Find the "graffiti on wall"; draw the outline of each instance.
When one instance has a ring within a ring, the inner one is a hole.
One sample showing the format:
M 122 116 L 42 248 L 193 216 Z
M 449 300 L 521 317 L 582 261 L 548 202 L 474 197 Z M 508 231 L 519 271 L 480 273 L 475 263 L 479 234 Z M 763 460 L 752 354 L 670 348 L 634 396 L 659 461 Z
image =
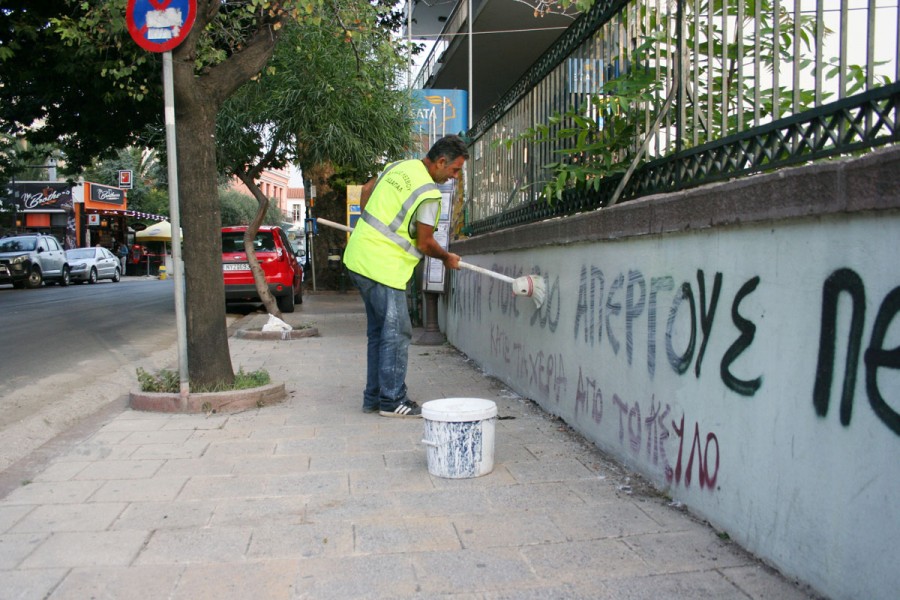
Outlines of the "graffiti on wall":
M 491 353 L 494 357 L 501 358 L 518 380 L 536 388 L 547 398 L 553 400 L 558 404 L 565 395 L 568 384 L 563 357 L 560 353 L 531 352 L 520 342 L 512 339 L 499 324 L 491 324 L 490 330 Z
M 628 365 L 632 365 L 635 345 L 635 325 L 639 319 L 646 319 L 647 372 L 652 379 L 656 373 L 659 318 L 661 293 L 676 290 L 674 278 L 668 275 L 648 278 L 638 269 L 617 273 L 609 279 L 599 267 L 583 265 L 581 269 L 573 330 L 575 339 L 591 346 L 600 346 L 604 338 L 615 356 L 623 351 Z M 714 325 L 722 289 L 723 273 L 713 275 L 712 288 L 707 295 L 707 277 L 703 270 L 697 270 L 696 293 L 693 282 L 685 281 L 679 285 L 668 307 L 664 336 L 666 359 L 672 370 L 679 375 L 686 373 L 693 363 L 695 376 L 699 379 L 707 347 Z M 740 313 L 740 303 L 756 289 L 760 279 L 757 275 L 741 285 L 731 302 L 731 320 L 739 333 L 721 358 L 719 371 L 721 379 L 729 389 L 741 395 L 753 396 L 762 384 L 762 376 L 743 380 L 732 373 L 732 365 L 753 343 L 757 326 Z M 686 347 L 681 351 L 674 345 L 676 325 L 681 314 L 686 314 L 689 327 Z
M 562 354 L 542 351 L 530 352 L 523 343 L 517 341 L 499 324 L 491 324 L 490 329 L 490 353 L 509 367 L 516 379 L 536 388 L 558 407 L 572 400 L 576 417 L 583 415 L 598 426 L 604 424 L 604 414 L 609 415 L 611 426 L 617 427 L 619 444 L 637 458 L 642 458 L 659 470 L 669 483 L 690 487 L 695 476 L 701 488 L 715 487 L 719 466 L 719 442 L 715 433 L 707 433 L 702 444 L 699 423 L 695 423 L 689 448 L 685 451 L 685 415 L 681 416 L 680 422 L 670 418 L 671 407 L 652 398 L 648 409 L 643 410 L 639 402 L 627 403 L 617 394 L 612 394 L 606 406 L 597 378 L 586 375 L 586 367 L 577 366 L 578 377 L 574 390 L 570 389 L 565 360 Z M 678 441 L 677 458 L 673 466 L 666 455 L 666 442 L 673 434 Z
M 559 413 L 575 414 L 576 420 L 609 431 L 604 439 L 617 440 L 624 451 L 658 471 L 671 485 L 716 490 L 723 448 L 719 436 L 663 399 L 666 391 L 658 388 L 648 400 L 627 399 L 622 390 L 607 390 L 595 372 L 598 363 L 607 368 L 617 360 L 624 366 L 637 366 L 636 357 L 646 352 L 645 376 L 653 381 L 661 364 L 675 374 L 700 379 L 710 361 L 718 362 L 718 378 L 727 390 L 741 397 L 756 397 L 763 388 L 764 373 L 736 376 L 734 364 L 755 343 L 757 324 L 744 308 L 762 281 L 759 276 L 737 280 L 721 272 L 710 273 L 698 268 L 694 279 L 679 282 L 671 275 L 649 276 L 637 268 L 608 273 L 596 265 L 580 266 L 577 293 L 573 294 L 572 331 L 575 344 L 588 347 L 587 364 L 565 364 L 575 356 L 540 348 L 536 338 L 520 339 L 505 325 L 524 318 L 530 327 L 555 332 L 561 327 L 560 277 L 547 277 L 548 297 L 540 308 L 527 299 L 513 297 L 504 283 L 468 277 L 455 289 L 452 309 L 469 319 L 488 320 L 491 358 L 501 360 L 510 375 L 554 404 Z M 900 369 L 900 348 L 885 348 L 889 329 L 900 309 L 900 286 L 890 291 L 881 302 L 866 341 L 864 331 L 866 299 L 864 280 L 851 269 L 837 269 L 823 282 L 818 355 L 812 399 L 815 415 L 826 417 L 833 394 L 840 397 L 839 418 L 844 427 L 850 424 L 857 392 L 856 375 L 860 359 L 864 362 L 866 396 L 875 415 L 892 431 L 900 436 L 900 417 L 876 377 L 880 369 Z M 838 306 L 846 302 L 851 316 L 849 327 L 839 327 Z M 709 342 L 715 330 L 717 336 L 730 336 L 713 357 Z M 846 358 L 843 365 L 835 365 L 838 344 L 843 344 Z M 482 299 L 487 313 L 509 317 L 501 320 L 481 313 Z M 834 381 L 843 375 L 839 394 L 833 393 Z M 510 276 L 521 276 L 522 270 L 510 270 Z
M 863 340 L 866 296 L 862 278 L 853 269 L 843 268 L 834 271 L 824 282 L 822 294 L 822 311 L 818 357 L 813 394 L 813 404 L 818 417 L 827 417 L 836 367 L 835 362 L 836 347 L 839 340 L 838 323 L 838 309 L 841 298 L 845 297 L 851 304 L 851 323 L 844 339 L 846 350 L 839 414 L 840 421 L 845 427 L 850 425 L 856 388 L 856 377 Z M 866 393 L 871 407 L 877 417 L 895 434 L 900 435 L 900 414 L 888 403 L 878 381 L 878 370 L 883 368 L 900 369 L 900 347 L 885 350 L 884 345 L 889 327 L 900 310 L 900 287 L 896 287 L 887 294 L 881 303 L 873 324 L 868 346 L 864 355 L 866 379 Z

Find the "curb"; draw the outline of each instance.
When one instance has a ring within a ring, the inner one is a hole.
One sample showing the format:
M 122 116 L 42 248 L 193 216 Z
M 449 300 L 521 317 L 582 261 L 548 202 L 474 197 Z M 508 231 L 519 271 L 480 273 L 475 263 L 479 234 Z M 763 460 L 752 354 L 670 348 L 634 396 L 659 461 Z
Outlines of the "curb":
M 135 391 L 129 393 L 128 407 L 136 411 L 191 414 L 213 414 L 223 412 L 239 412 L 277 403 L 285 399 L 287 395 L 284 382 L 246 389 L 216 392 L 189 393 L 183 400 L 180 393 L 149 392 Z M 253 329 L 242 329 L 243 324 L 250 322 L 254 315 L 248 315 L 234 321 L 228 328 L 229 337 L 245 339 L 278 340 L 287 340 L 318 336 L 320 332 L 315 327 L 286 331 L 265 332 Z
M 309 327 L 301 329 L 296 329 L 284 331 L 265 331 L 250 329 L 239 329 L 233 333 L 233 337 L 241 339 L 264 340 L 292 340 L 319 336 L 319 330 L 315 327 Z
M 250 389 L 218 392 L 190 393 L 184 401 L 179 393 L 133 392 L 129 393 L 129 407 L 134 410 L 154 412 L 177 413 L 200 413 L 237 412 L 261 407 L 279 402 L 287 396 L 284 383 L 274 383 Z

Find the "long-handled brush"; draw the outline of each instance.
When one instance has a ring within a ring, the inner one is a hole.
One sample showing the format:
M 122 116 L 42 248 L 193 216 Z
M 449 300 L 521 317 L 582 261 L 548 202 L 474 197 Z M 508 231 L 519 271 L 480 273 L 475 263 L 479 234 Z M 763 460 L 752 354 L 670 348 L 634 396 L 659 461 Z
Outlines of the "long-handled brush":
M 483 274 L 507 283 L 511 284 L 513 295 L 531 298 L 537 308 L 543 307 L 546 296 L 546 283 L 543 277 L 536 275 L 528 275 L 515 278 L 460 260 L 459 267 Z M 352 232 L 354 228 L 317 216 L 318 223 L 343 231 Z
M 465 262 L 460 260 L 458 264 L 462 268 L 477 272 L 511 284 L 514 296 L 530 297 L 534 302 L 536 307 L 539 308 L 543 305 L 546 297 L 546 284 L 543 277 L 536 275 L 528 275 L 516 278 L 513 278 L 479 266 Z

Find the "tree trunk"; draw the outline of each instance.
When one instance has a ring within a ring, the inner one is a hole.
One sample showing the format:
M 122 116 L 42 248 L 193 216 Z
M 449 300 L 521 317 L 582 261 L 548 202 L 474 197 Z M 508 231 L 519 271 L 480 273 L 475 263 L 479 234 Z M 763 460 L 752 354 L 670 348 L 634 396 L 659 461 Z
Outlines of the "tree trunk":
M 221 212 L 216 181 L 215 126 L 218 104 L 205 93 L 205 87 L 196 81 L 190 59 L 175 62 L 176 109 L 178 184 L 181 225 L 184 237 L 185 292 L 188 366 L 191 387 L 234 382 L 234 373 L 229 348 L 225 315 L 224 285 L 221 260 Z
M 230 354 L 225 317 L 224 283 L 222 271 L 221 212 L 217 188 L 216 144 L 216 116 L 227 98 L 262 69 L 272 54 L 277 36 L 278 20 L 286 17 L 286 13 L 271 19 L 269 14 L 256 24 L 250 36 L 225 61 L 199 73 L 195 72 L 196 50 L 200 36 L 221 7 L 220 0 L 198 0 L 196 21 L 186 39 L 172 51 L 174 84 L 178 175 L 179 213 L 183 235 L 188 368 L 191 387 L 234 383 L 234 374 Z
M 244 236 L 244 248 L 254 279 L 255 286 L 260 299 L 266 309 L 267 313 L 283 321 L 283 315 L 278 306 L 277 302 L 269 289 L 264 270 L 259 262 L 253 242 L 265 217 L 269 204 L 268 200 L 263 194 L 252 175 L 238 174 L 238 176 L 247 188 L 251 191 L 258 203 L 258 209 Z
M 314 259 L 317 288 L 344 291 L 350 286 L 342 261 L 329 261 L 330 256 L 341 256 L 346 246 L 348 237 L 347 233 L 325 226 L 320 225 L 314 241 Z M 334 173 L 334 167 L 328 162 L 303 169 L 303 174 L 317 188 L 317 196 L 313 212 L 315 217 L 322 217 L 345 225 L 347 220 L 346 196 L 337 194 L 332 188 L 329 180 Z M 312 277 L 311 273 L 307 276 Z

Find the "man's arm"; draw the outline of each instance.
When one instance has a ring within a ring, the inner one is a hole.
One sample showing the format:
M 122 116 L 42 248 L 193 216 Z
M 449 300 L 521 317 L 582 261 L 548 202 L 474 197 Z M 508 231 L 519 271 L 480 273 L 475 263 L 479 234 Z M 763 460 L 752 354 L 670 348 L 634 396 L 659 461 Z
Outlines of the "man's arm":
M 418 249 L 427 256 L 441 260 L 445 267 L 456 270 L 459 270 L 459 255 L 446 251 L 442 247 L 434 237 L 434 226 L 417 221 L 417 236 L 416 241 Z
M 377 181 L 377 177 L 372 177 L 367 183 L 363 185 L 361 192 L 360 205 L 360 210 L 361 212 L 365 210 L 365 207 L 369 199 Z

